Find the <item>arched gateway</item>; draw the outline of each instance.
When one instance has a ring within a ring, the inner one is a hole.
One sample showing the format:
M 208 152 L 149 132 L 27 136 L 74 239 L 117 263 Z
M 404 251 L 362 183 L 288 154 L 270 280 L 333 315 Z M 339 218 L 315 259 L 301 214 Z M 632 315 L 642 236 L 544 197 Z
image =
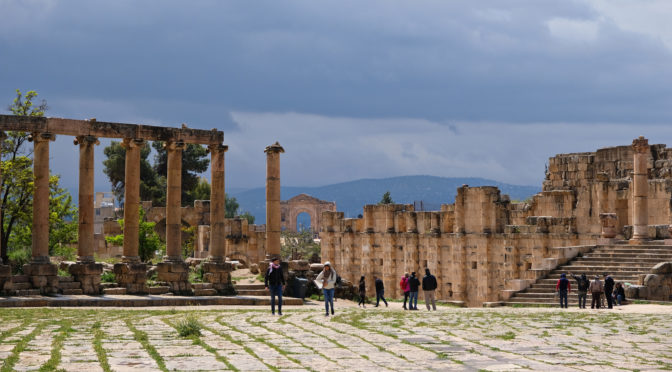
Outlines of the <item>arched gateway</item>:
M 297 231 L 297 218 L 300 213 L 307 213 L 310 217 L 310 223 L 312 231 L 316 233 L 320 231 L 322 211 L 336 211 L 336 203 L 321 200 L 306 194 L 300 194 L 286 201 L 281 201 L 281 214 L 282 230 L 286 229 L 292 231 Z

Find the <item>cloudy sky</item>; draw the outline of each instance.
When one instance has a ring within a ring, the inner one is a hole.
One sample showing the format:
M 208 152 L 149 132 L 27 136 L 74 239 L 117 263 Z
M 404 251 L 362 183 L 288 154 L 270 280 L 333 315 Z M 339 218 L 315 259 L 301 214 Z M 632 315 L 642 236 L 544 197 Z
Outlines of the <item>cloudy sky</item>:
M 282 157 L 282 184 L 296 186 L 314 186 L 357 179 L 419 174 L 453 177 L 477 176 L 515 184 L 541 185 L 545 161 L 556 153 L 591 151 L 601 147 L 629 144 L 637 135 L 645 135 L 653 143 L 672 143 L 672 7 L 669 0 L 559 1 L 526 0 L 458 1 L 168 1 L 62 1 L 0 0 L 0 102 L 11 103 L 15 89 L 36 90 L 50 104 L 49 116 L 174 126 L 186 123 L 191 127 L 223 130 L 230 150 L 227 156 L 227 187 L 262 187 L 265 178 L 264 147 L 278 140 L 287 151 Z M 63 175 L 63 185 L 76 188 L 78 154 L 70 138 L 60 137 L 52 148 L 52 171 Z M 110 189 L 100 166 L 96 178 L 98 192 Z M 97 152 L 97 162 L 102 163 L 104 141 Z

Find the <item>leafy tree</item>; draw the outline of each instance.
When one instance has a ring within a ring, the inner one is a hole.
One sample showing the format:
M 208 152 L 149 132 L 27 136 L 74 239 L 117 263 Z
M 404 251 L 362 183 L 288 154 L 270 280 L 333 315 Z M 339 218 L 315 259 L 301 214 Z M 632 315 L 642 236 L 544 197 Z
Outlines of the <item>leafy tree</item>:
M 145 221 L 145 212 L 143 208 L 140 208 L 139 225 L 139 240 L 138 253 L 142 262 L 147 262 L 154 258 L 156 251 L 165 252 L 165 244 L 162 243 L 158 234 L 154 228 L 156 223 Z M 105 240 L 109 243 L 119 246 L 123 246 L 124 233 L 118 235 L 105 237 Z M 123 232 L 124 224 L 124 220 L 119 218 L 118 222 Z
M 182 154 L 182 205 L 185 206 L 193 205 L 193 201 L 195 200 L 193 192 L 199 184 L 199 175 L 207 170 L 210 161 L 207 157 L 207 151 L 205 147 L 197 144 L 187 144 L 185 149 Z M 155 158 L 154 169 L 159 176 L 167 177 L 167 151 L 164 147 L 164 142 L 160 141 L 154 141 L 152 146 L 156 152 Z
M 380 202 L 378 203 L 379 205 L 388 204 L 393 204 L 394 202 L 392 199 L 389 191 L 386 191 L 383 195 Z
M 254 224 L 255 220 L 255 216 L 253 215 L 248 211 L 245 211 L 239 215 L 240 218 L 244 218 L 248 220 L 248 224 Z
M 200 178 L 196 187 L 192 190 L 191 195 L 194 200 L 210 200 L 211 190 L 211 186 L 205 178 Z
M 236 198 L 234 197 L 229 198 L 228 194 L 226 195 L 225 206 L 226 210 L 225 217 L 228 218 L 234 218 L 236 215 L 238 211 L 239 205 Z
M 165 205 L 165 180 L 158 175 L 148 160 L 148 158 L 151 153 L 151 148 L 147 143 L 141 148 L 140 155 L 140 197 L 142 201 L 152 200 L 153 205 L 160 206 Z M 103 161 L 104 171 L 112 185 L 112 190 L 119 202 L 123 204 L 125 187 L 125 157 L 126 151 L 119 141 L 112 141 L 111 144 L 104 149 L 104 153 L 107 159 Z
M 313 233 L 309 228 L 300 232 L 294 232 L 285 230 L 281 232 L 282 239 L 283 243 L 281 247 L 281 253 L 282 257 L 292 260 L 293 259 L 310 259 L 315 253 L 318 257 L 321 251 L 320 244 L 316 243 L 313 238 Z
M 34 187 L 32 164 L 32 146 L 27 146 L 28 133 L 22 132 L 8 132 L 7 137 L 2 143 L 2 182 L 0 186 L 3 207 L 0 213 L 0 223 L 1 227 L 0 236 L 2 247 L 1 255 L 3 260 L 7 260 L 10 252 L 15 251 L 14 257 L 30 257 L 23 252 L 29 252 L 32 238 L 32 207 Z M 51 175 L 49 180 L 50 186 L 50 237 L 49 246 L 51 251 L 58 245 L 73 243 L 77 241 L 77 215 L 70 194 L 59 186 L 59 176 Z M 38 94 L 33 91 L 27 92 L 25 96 L 17 89 L 17 95 L 12 104 L 7 108 L 11 113 L 18 116 L 26 116 L 41 117 L 48 108 L 45 100 L 39 105 L 34 105 L 33 100 Z

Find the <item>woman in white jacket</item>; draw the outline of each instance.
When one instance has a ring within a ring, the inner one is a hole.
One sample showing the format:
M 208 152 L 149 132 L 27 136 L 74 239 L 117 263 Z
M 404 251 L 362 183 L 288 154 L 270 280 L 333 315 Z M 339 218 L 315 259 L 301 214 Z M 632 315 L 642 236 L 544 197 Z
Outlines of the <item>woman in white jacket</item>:
M 319 274 L 315 280 L 317 282 L 322 284 L 323 294 L 324 294 L 325 310 L 326 311 L 325 316 L 329 316 L 329 305 L 331 305 L 331 314 L 334 315 L 334 307 L 333 303 L 335 288 L 334 289 L 337 278 L 337 273 L 331 268 L 331 264 L 327 260 L 324 264 L 323 271 Z

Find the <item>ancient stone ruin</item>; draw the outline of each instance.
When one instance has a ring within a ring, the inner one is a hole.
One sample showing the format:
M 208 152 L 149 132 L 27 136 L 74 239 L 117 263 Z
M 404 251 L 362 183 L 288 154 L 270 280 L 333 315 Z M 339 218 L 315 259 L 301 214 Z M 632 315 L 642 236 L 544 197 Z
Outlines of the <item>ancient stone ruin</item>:
M 415 212 L 412 205 L 365 205 L 363 218 L 344 218 L 343 212 L 324 212 L 322 218 L 322 258 L 335 264 L 335 269 L 346 279 L 356 282 L 362 274 L 368 277 L 369 293 L 374 293 L 372 277 L 376 275 L 384 280 L 387 295 L 394 297 L 402 295 L 398 286 L 399 278 L 406 272 L 416 272 L 421 278 L 428 267 L 440 283 L 436 294 L 440 299 L 475 306 L 508 300 L 520 291 L 527 291 L 544 280 L 554 283 L 555 270 L 566 270 L 564 266 L 599 249 L 608 249 L 611 256 L 592 266 L 576 266 L 578 270 L 599 272 L 610 271 L 616 278 L 631 283 L 631 295 L 644 294 L 644 298 L 669 300 L 670 289 L 661 283 L 670 283 L 669 264 L 652 269 L 653 263 L 641 259 L 672 261 L 672 246 L 663 246 L 663 239 L 668 239 L 672 205 L 672 150 L 662 145 L 649 145 L 645 138 L 641 137 L 634 140 L 632 145 L 600 149 L 591 153 L 560 154 L 550 159 L 542 192 L 525 202 L 513 203 L 495 187 L 471 187 L 465 185 L 458 189 L 455 204 L 443 204 L 440 211 Z M 604 266 L 613 261 L 616 265 L 635 249 L 639 250 L 621 266 Z M 547 286 L 544 290 L 552 297 L 553 290 Z M 646 290 L 646 282 L 651 282 L 651 290 Z M 620 247 L 628 243 L 633 245 L 626 249 Z
M 281 201 L 281 217 L 283 230 L 297 231 L 297 218 L 299 214 L 306 213 L 310 216 L 311 230 L 315 232 L 319 232 L 322 224 L 321 218 L 324 211 L 337 211 L 336 203 L 321 200 L 306 194 L 301 194 L 285 201 Z

